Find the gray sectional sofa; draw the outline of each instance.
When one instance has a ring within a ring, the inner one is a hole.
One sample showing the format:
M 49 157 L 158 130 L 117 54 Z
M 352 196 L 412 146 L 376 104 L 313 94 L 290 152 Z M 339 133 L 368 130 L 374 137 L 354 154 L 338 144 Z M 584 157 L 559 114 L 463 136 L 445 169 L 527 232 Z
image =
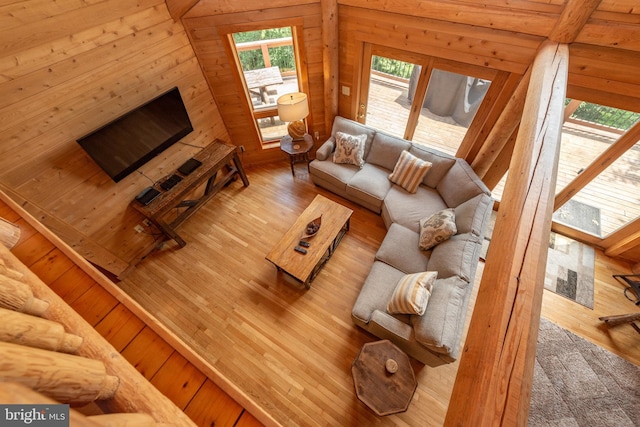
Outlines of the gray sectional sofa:
M 362 206 L 381 214 L 388 231 L 376 255 L 376 259 L 352 309 L 352 318 L 355 324 L 382 339 L 389 339 L 417 360 L 430 364 L 453 361 L 458 357 L 477 265 L 485 229 L 489 219 L 493 204 L 490 192 L 465 161 L 418 144 L 380 132 L 356 122 L 337 116 L 334 121 L 331 137 L 317 150 L 316 157 L 310 164 L 310 177 L 314 183 Z M 387 313 L 387 304 L 400 278 L 404 275 L 424 271 L 438 271 L 424 315 L 392 314 Z M 428 251 L 419 249 L 420 220 L 446 208 L 454 208 L 457 233 Z M 411 193 L 390 181 L 389 177 L 403 150 L 433 164 L 415 192 Z M 333 162 L 337 131 L 352 135 L 365 135 L 364 164 L 360 166 Z

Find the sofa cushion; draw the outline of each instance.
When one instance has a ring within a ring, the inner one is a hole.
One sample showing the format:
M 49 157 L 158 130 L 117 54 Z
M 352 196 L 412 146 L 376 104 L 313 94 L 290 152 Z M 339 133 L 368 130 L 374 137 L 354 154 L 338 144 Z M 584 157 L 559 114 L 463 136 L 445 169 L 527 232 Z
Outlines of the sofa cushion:
M 409 151 L 413 155 L 432 164 L 431 170 L 424 176 L 423 184 L 435 189 L 437 185 L 442 178 L 455 162 L 455 157 L 450 155 L 417 143 L 413 143 Z
M 478 252 L 481 243 L 478 237 L 470 233 L 455 235 L 434 247 L 431 253 L 428 264 L 428 270 L 438 271 L 440 278 L 446 278 L 456 275 L 469 283 L 475 272 L 478 261 L 479 263 Z
M 364 163 L 364 154 L 365 142 L 367 137 L 365 134 L 353 135 L 341 132 L 336 132 L 335 141 L 336 139 L 335 149 L 333 155 L 333 162 L 341 164 L 350 164 L 362 167 Z
M 380 261 L 375 261 L 360 291 L 352 310 L 352 316 L 362 322 L 368 324 L 374 311 L 378 310 L 386 312 L 387 304 L 391 297 L 395 289 L 395 285 L 404 273 Z M 397 314 L 393 316 L 407 324 L 410 322 L 410 315 Z
M 419 186 L 415 194 L 411 194 L 397 185 L 393 185 L 384 200 L 383 207 L 383 217 L 387 226 L 394 221 L 412 230 L 417 233 L 419 230 L 419 221 L 424 217 L 432 214 L 448 207 L 444 202 L 436 190 L 425 186 Z
M 326 141 L 322 145 L 316 152 L 315 157 L 318 160 L 323 161 L 329 158 L 332 154 L 335 148 L 335 138 L 332 136 Z
M 346 183 L 360 170 L 357 166 L 351 165 L 333 163 L 331 160 L 320 161 L 314 160 L 309 166 L 312 173 L 312 177 L 314 177 L 344 191 L 346 188 Z
M 484 183 L 483 183 L 464 159 L 456 159 L 456 163 L 451 167 L 440 181 L 436 188 L 446 203 L 450 207 L 455 207 L 479 194 L 484 193 L 490 196 L 490 192 Z
M 418 246 L 419 238 L 419 234 L 415 231 L 409 229 L 397 223 L 393 223 L 388 230 L 376 254 L 376 259 L 385 263 L 405 273 L 414 273 L 426 270 L 428 262 L 431 252 L 425 251 L 421 251 Z
M 379 132 L 376 132 L 372 142 L 371 149 L 366 159 L 366 163 L 371 163 L 385 168 L 390 171 L 393 170 L 402 152 L 409 149 L 412 145 L 409 141 L 393 136 Z
M 431 166 L 431 163 L 420 159 L 414 156 L 407 151 L 403 151 L 400 156 L 392 172 L 389 176 L 389 180 L 405 189 L 410 193 L 415 193 L 418 187 L 429 170 Z
M 377 206 L 378 211 L 386 195 L 391 187 L 391 183 L 388 179 L 388 171 L 376 165 L 365 163 L 361 170 L 351 177 L 348 182 L 346 188 L 347 193 L 354 196 L 363 201 L 368 205 Z
M 419 246 L 421 250 L 428 250 L 440 243 L 448 239 L 452 236 L 456 234 L 457 230 L 455 218 L 455 213 L 454 209 L 448 208 L 435 213 L 420 220 L 420 229 Z
M 335 138 L 337 132 L 342 132 L 347 134 L 356 135 L 364 134 L 368 136 L 365 142 L 364 158 L 366 159 L 371 147 L 371 143 L 376 132 L 373 128 L 364 125 L 352 120 L 340 116 L 336 116 L 334 119 L 331 135 Z
M 411 316 L 411 322 L 414 328 L 415 337 L 418 342 L 437 352 L 448 354 L 455 353 L 460 344 L 462 330 L 468 304 L 468 293 L 470 284 L 454 276 L 446 279 L 437 279 L 434 284 L 428 307 L 423 316 Z
M 402 276 L 396 285 L 393 293 L 387 305 L 387 311 L 391 314 L 406 314 L 423 315 L 426 309 L 433 285 L 437 277 L 437 272 L 427 271 Z
M 491 197 L 483 193 L 478 195 L 471 199 L 459 205 L 455 208 L 455 219 L 458 233 L 465 233 L 470 232 L 477 236 L 484 236 L 484 231 L 492 209 L 493 201 Z

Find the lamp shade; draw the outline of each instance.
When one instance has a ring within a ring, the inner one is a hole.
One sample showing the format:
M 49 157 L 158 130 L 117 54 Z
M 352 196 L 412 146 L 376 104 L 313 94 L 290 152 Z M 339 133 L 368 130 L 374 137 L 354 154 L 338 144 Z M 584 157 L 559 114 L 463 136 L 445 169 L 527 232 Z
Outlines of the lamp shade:
M 277 100 L 278 115 L 281 121 L 292 122 L 303 119 L 308 116 L 309 110 L 306 93 L 291 93 L 280 96 Z

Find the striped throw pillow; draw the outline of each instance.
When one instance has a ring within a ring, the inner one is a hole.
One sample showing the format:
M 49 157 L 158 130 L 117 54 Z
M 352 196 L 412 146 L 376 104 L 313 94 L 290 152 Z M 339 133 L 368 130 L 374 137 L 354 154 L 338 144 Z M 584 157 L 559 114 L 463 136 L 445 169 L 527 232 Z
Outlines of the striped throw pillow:
M 428 301 L 432 291 L 433 285 L 437 277 L 437 272 L 433 271 L 428 271 L 417 273 L 404 275 L 398 282 L 391 298 L 387 306 L 387 311 L 392 314 L 409 314 L 422 315 L 425 313 Z
M 410 193 L 415 193 L 422 180 L 431 167 L 432 163 L 418 158 L 405 150 L 401 154 L 395 166 L 393 171 L 389 176 L 390 181 L 400 186 Z

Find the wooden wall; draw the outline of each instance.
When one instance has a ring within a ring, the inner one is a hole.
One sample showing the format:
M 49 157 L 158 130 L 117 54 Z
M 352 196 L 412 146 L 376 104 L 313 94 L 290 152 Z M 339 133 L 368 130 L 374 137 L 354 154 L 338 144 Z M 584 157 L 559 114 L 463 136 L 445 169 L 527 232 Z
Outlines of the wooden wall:
M 355 119 L 357 115 L 361 66 L 365 43 L 426 55 L 438 61 L 458 64 L 459 70 L 479 66 L 499 71 L 497 79 L 504 88 L 492 102 L 483 103 L 458 153 L 473 164 L 476 154 L 494 150 L 484 144 L 502 112 L 507 106 L 520 78 L 531 64 L 539 44 L 553 33 L 559 23 L 572 18 L 563 16 L 563 11 L 569 0 L 540 1 L 526 0 L 509 3 L 508 7 L 501 0 L 451 2 L 426 0 L 419 1 L 399 0 L 338 0 L 340 33 L 339 86 L 350 88 L 350 95 L 339 94 L 339 114 Z M 640 112 L 640 9 L 633 0 L 602 0 L 582 29 L 578 27 L 576 41 L 570 45 L 567 97 Z M 611 248 L 610 255 L 636 262 L 640 261 L 640 221 L 636 220 L 611 238 L 597 240 L 581 232 L 554 225 L 555 230 L 604 249 Z M 509 167 L 510 152 L 495 156 L 484 168 L 488 171 L 487 182 L 497 183 Z M 513 147 L 513 139 L 504 142 L 507 150 Z
M 132 230 L 143 218 L 128 206 L 137 193 L 151 183 L 137 172 L 115 184 L 92 160 L 74 140 L 175 86 L 179 87 L 195 130 L 182 141 L 202 147 L 217 137 L 228 141 L 229 137 L 182 24 L 171 19 L 163 0 L 118 0 L 96 1 L 59 0 L 55 2 L 35 0 L 0 1 L 0 157 L 0 186 L 89 260 L 118 275 L 154 242 L 150 235 Z M 199 149 L 180 144 L 176 144 L 140 169 L 151 179 L 156 180 L 169 174 Z
M 278 146 L 263 147 L 258 137 L 248 104 L 243 95 L 243 87 L 238 77 L 232 54 L 228 49 L 224 39 L 229 32 L 248 31 L 254 29 L 297 25 L 302 27 L 302 61 L 306 70 L 302 77 L 302 83 L 308 90 L 310 114 L 307 120 L 310 134 L 317 130 L 320 135 L 320 141 L 324 141 L 324 103 L 322 33 L 322 18 L 319 0 L 279 1 L 272 2 L 266 7 L 263 1 L 252 0 L 240 2 L 199 2 L 181 19 L 187 30 L 230 135 L 234 143 L 245 147 L 244 163 L 248 165 L 283 159 L 283 155 Z
M 506 4 L 503 0 L 468 1 L 400 0 L 272 0 L 266 8 L 263 1 L 167 0 L 178 20 L 172 20 L 164 0 L 47 1 L 31 0 L 0 0 L 0 186 L 89 260 L 118 275 L 153 244 L 153 237 L 132 230 L 142 218 L 128 206 L 130 201 L 150 181 L 135 173 L 115 185 L 76 143 L 76 139 L 169 88 L 179 86 L 196 130 L 183 141 L 202 146 L 217 137 L 247 148 L 244 159 L 246 166 L 284 159 L 278 147 L 264 149 L 258 141 L 249 112 L 220 36 L 226 28 L 292 22 L 303 26 L 303 58 L 307 72 L 303 79 L 309 89 L 311 130 L 320 132 L 320 144 L 328 134 L 323 70 L 323 11 L 332 10 L 327 4 L 337 4 L 339 31 L 339 85 L 351 88 L 351 96 L 338 95 L 339 114 L 354 118 L 362 48 L 365 41 L 470 66 L 494 69 L 505 87 L 493 103 L 477 115 L 487 119 L 480 125 L 473 123 L 470 140 L 463 142 L 469 153 L 477 153 L 541 42 L 553 32 L 568 0 L 520 0 Z M 634 0 L 602 0 L 571 46 L 568 96 L 638 111 L 640 103 L 640 11 Z M 140 169 L 153 180 L 163 178 L 198 149 L 179 143 Z M 617 247 L 617 255 L 639 262 L 640 224 L 636 224 L 628 231 L 635 236 L 631 242 L 608 241 Z M 509 156 L 500 156 L 497 161 L 504 169 Z

